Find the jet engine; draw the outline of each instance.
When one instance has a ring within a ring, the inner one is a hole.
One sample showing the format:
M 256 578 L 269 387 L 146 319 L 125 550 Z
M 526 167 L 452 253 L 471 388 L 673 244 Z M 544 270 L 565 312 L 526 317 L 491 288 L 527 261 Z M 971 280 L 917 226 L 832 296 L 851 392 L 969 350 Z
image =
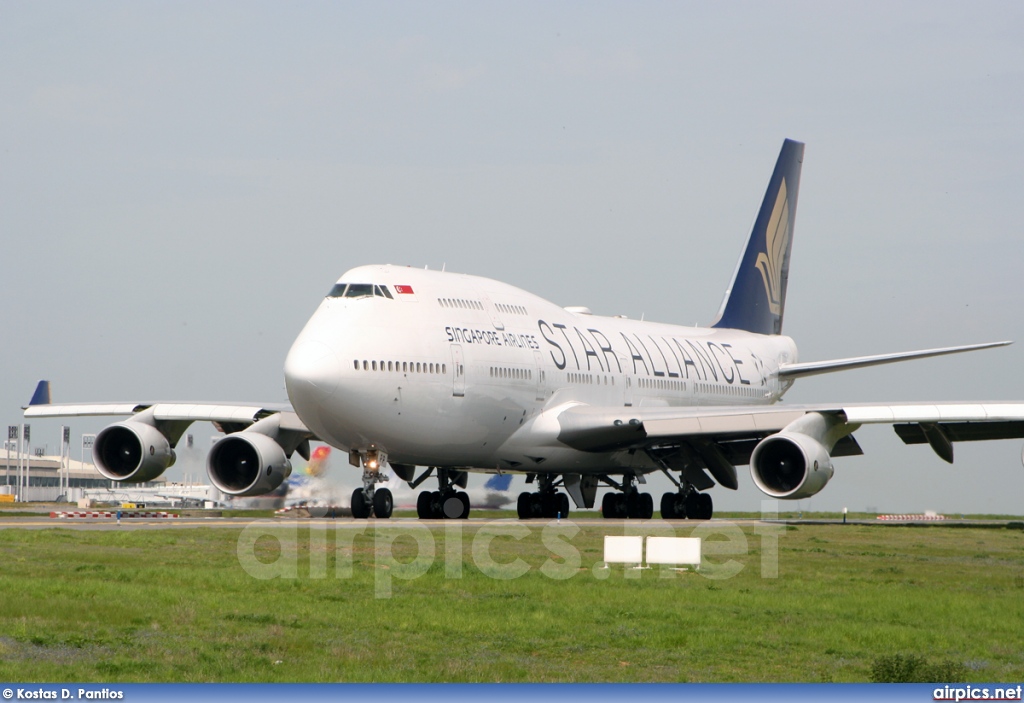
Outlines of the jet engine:
M 107 427 L 99 432 L 94 441 L 93 454 L 97 468 L 104 477 L 121 482 L 137 483 L 154 480 L 175 462 L 175 454 L 168 439 L 152 425 L 127 420 Z
M 755 447 L 750 460 L 751 474 L 754 482 L 761 491 L 774 498 L 796 500 L 815 495 L 828 483 L 834 472 L 829 451 L 817 440 L 806 434 L 784 432 L 766 437 Z
M 245 431 L 226 436 L 213 445 L 207 459 L 207 470 L 213 484 L 222 492 L 229 495 L 242 497 L 263 495 L 277 489 L 290 474 L 292 468 L 285 449 L 274 439 L 257 431 Z

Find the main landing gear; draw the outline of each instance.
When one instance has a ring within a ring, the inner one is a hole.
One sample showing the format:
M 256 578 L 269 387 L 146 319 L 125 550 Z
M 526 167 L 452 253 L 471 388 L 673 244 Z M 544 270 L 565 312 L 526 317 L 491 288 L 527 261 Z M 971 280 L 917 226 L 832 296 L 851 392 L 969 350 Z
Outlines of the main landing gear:
M 654 511 L 653 497 L 649 494 L 640 492 L 634 484 L 635 477 L 627 475 L 620 486 L 606 476 L 601 477 L 603 481 L 619 491 L 604 494 L 602 501 L 602 516 L 608 519 L 652 519 Z M 713 503 L 710 494 L 698 492 L 694 486 L 686 481 L 678 482 L 672 479 L 679 488 L 679 492 L 663 494 L 660 506 L 662 519 L 695 519 L 704 520 L 711 519 L 713 512 Z
M 565 493 L 556 490 L 560 483 L 556 483 L 554 474 L 542 474 L 537 477 L 540 484 L 538 492 L 524 492 L 519 495 L 517 503 L 517 514 L 520 519 L 541 518 L 568 518 L 570 510 L 569 496 Z
M 602 516 L 607 519 L 651 519 L 653 515 L 653 497 L 648 493 L 641 493 L 634 484 L 635 477 L 631 475 L 625 475 L 622 485 L 616 484 L 607 477 L 603 477 L 605 482 L 616 488 L 621 492 L 609 492 L 604 495 L 602 501 Z
M 663 519 L 691 519 L 706 520 L 711 519 L 713 512 L 713 504 L 712 497 L 708 494 L 699 492 L 691 486 L 686 486 L 677 493 L 664 493 L 661 502 L 661 514 Z
M 438 467 L 437 472 L 439 487 L 439 491 L 423 491 L 419 493 L 417 500 L 417 516 L 421 519 L 468 519 L 471 507 L 468 495 L 465 491 L 456 490 L 458 486 L 465 487 L 465 472 L 457 471 Z M 428 477 L 431 469 L 411 485 L 415 486 Z

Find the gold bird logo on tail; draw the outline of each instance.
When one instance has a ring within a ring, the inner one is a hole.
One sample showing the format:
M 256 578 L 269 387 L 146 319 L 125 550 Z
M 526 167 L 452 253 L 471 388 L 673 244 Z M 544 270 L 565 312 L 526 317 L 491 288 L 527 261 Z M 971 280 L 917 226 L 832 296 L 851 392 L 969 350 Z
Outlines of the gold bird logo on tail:
M 760 253 L 756 261 L 756 266 L 762 275 L 770 310 L 774 314 L 781 315 L 782 293 L 782 269 L 790 235 L 790 217 L 786 183 L 783 179 L 765 234 L 765 252 Z

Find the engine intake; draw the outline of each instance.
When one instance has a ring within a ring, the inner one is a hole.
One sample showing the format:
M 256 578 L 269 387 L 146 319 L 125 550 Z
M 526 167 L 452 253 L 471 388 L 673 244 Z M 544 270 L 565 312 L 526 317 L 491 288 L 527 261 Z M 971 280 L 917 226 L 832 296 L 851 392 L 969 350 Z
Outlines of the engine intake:
M 222 438 L 212 447 L 207 460 L 207 470 L 213 484 L 223 493 L 240 497 L 264 495 L 278 488 L 291 473 L 291 464 L 283 448 L 272 438 L 258 432 L 241 432 Z
M 158 477 L 175 462 L 175 454 L 168 439 L 153 426 L 129 420 L 108 426 L 99 432 L 95 438 L 93 450 L 94 460 L 99 471 L 106 478 L 120 482 L 135 483 L 149 481 Z
M 813 437 L 797 433 L 780 433 L 766 438 L 759 443 L 751 455 L 750 464 L 752 479 L 761 491 L 774 498 L 796 500 L 815 495 L 828 483 L 834 472 L 828 450 Z

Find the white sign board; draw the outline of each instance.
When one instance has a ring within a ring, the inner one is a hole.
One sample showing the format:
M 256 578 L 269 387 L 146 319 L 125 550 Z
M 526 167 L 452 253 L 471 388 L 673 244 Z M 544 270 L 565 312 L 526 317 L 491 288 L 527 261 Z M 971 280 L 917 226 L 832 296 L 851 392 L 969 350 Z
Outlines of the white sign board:
M 701 538 L 658 537 L 648 536 L 646 547 L 646 558 L 648 564 L 686 564 L 699 566 L 701 562 Z
M 604 563 L 620 563 L 641 564 L 643 560 L 643 536 L 609 536 L 604 537 Z

